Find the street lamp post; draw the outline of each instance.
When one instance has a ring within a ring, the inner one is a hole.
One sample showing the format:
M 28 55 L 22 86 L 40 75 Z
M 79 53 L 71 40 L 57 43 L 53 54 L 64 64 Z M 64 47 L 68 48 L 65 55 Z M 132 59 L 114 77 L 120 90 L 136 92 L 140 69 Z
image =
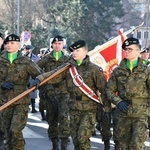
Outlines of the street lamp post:
M 18 19 L 17 24 L 17 34 L 19 37 L 20 33 L 20 0 L 18 0 L 18 17 L 17 21 Z
M 147 5 L 147 10 L 146 8 L 147 13 L 146 20 L 146 36 L 145 43 L 145 47 L 147 47 L 148 33 L 149 19 L 149 10 L 150 0 L 148 0 Z

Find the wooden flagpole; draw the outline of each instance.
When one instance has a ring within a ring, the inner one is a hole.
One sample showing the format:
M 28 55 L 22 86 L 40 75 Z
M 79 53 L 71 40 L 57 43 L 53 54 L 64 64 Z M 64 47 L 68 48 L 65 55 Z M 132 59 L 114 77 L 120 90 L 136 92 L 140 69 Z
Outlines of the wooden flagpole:
M 0 107 L 0 111 L 4 110 L 6 108 L 19 100 L 23 97 L 25 96 L 31 92 L 36 89 L 36 86 L 33 87 L 25 91 L 19 95 L 9 101 Z M 70 65 L 69 63 L 66 63 L 65 67 L 64 65 L 59 67 L 57 71 L 42 81 L 39 86 L 43 85 L 44 84 L 56 76 L 68 69 L 69 69 Z

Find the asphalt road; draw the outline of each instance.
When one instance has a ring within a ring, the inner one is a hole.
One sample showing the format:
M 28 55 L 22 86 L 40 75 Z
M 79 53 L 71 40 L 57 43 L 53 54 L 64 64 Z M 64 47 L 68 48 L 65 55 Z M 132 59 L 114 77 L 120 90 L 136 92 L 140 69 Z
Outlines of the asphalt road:
M 52 148 L 52 144 L 47 135 L 47 130 L 48 126 L 46 121 L 41 121 L 41 117 L 39 113 L 40 112 L 33 114 L 29 112 L 27 125 L 26 126 L 24 130 L 23 129 L 23 134 L 26 142 L 25 149 L 26 150 L 51 150 Z M 96 136 L 91 137 L 91 142 L 92 140 L 91 146 L 91 150 L 103 150 L 103 142 L 101 141 L 101 137 L 99 132 L 97 130 Z M 68 145 L 67 149 L 69 150 L 73 150 L 74 148 L 71 137 L 69 137 L 70 141 L 69 143 L 68 141 Z M 114 144 L 112 140 L 111 143 L 111 149 L 113 150 Z
M 28 121 L 26 126 L 24 130 L 23 129 L 23 134 L 26 142 L 25 149 L 26 150 L 50 150 L 52 149 L 52 145 L 50 140 L 48 138 L 47 134 L 47 130 L 48 126 L 46 121 L 41 121 L 41 117 L 39 112 L 34 114 L 29 112 L 28 117 Z M 91 150 L 103 150 L 104 148 L 103 142 L 102 142 L 100 133 L 97 130 L 96 135 L 96 136 L 91 137 Z M 74 148 L 71 137 L 70 138 L 70 142 L 68 142 L 68 146 L 67 149 L 70 150 L 74 150 Z M 149 140 L 145 142 L 146 147 L 145 150 L 150 150 L 150 138 Z M 112 140 L 111 141 L 111 149 L 109 150 L 114 150 L 114 144 Z

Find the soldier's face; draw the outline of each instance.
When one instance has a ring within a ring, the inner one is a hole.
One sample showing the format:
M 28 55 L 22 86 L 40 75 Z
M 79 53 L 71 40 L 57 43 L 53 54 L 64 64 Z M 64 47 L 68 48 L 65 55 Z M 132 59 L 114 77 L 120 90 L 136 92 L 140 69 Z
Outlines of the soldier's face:
M 11 53 L 16 52 L 20 49 L 20 42 L 12 41 L 10 41 L 6 43 L 6 50 Z
M 58 52 L 62 50 L 63 50 L 64 42 L 62 41 L 57 41 L 52 44 L 53 48 L 56 52 Z
M 87 49 L 83 47 L 84 48 L 81 48 L 73 50 L 72 55 L 75 61 L 76 60 L 82 60 L 86 57 L 87 53 Z
M 148 60 L 149 56 L 149 52 L 146 52 L 141 54 L 141 58 L 145 60 Z
M 133 44 L 134 45 L 126 46 L 126 47 L 124 51 L 125 55 L 125 58 L 131 61 L 136 60 L 137 60 L 137 59 L 140 55 L 140 49 L 137 45 Z

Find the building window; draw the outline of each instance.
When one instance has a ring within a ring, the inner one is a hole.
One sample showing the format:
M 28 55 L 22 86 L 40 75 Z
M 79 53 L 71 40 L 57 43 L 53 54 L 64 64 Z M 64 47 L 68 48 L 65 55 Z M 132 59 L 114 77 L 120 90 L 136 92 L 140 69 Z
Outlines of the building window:
M 141 39 L 141 32 L 137 32 L 137 38 L 140 39 Z
M 144 39 L 148 39 L 148 32 L 144 32 Z

